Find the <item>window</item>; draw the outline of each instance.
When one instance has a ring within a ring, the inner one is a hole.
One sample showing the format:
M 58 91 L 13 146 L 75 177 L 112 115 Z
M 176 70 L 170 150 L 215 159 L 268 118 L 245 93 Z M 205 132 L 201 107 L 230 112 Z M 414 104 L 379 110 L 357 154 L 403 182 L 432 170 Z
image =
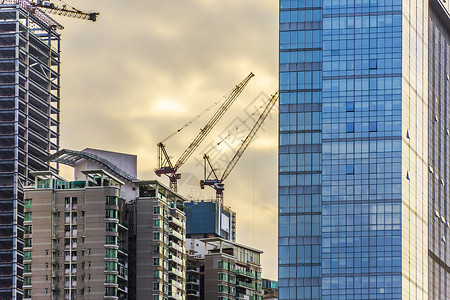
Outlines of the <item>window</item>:
M 154 291 L 158 291 L 159 289 L 159 283 L 158 282 L 154 282 L 153 285 L 153 289 Z
M 106 223 L 106 231 L 111 232 L 116 232 L 118 231 L 118 227 L 117 223 Z
M 369 69 L 377 69 L 377 60 L 375 59 L 370 59 L 369 62 Z
M 376 132 L 377 130 L 377 122 L 370 122 L 369 125 L 369 131 L 372 132 Z
M 346 166 L 346 174 L 354 174 L 354 166 L 351 164 L 347 165 Z
M 106 205 L 116 205 L 117 207 L 118 203 L 118 198 L 114 196 L 107 196 L 106 199 Z
M 158 266 L 160 262 L 159 258 L 155 258 L 157 257 L 153 258 L 153 264 L 154 266 Z
M 30 285 L 31 285 L 31 277 L 24 277 L 24 284 L 25 286 Z
M 158 232 L 153 232 L 153 240 L 160 240 L 160 233 Z
M 346 132 L 349 133 L 353 133 L 354 131 L 354 123 L 347 123 L 346 126 Z
M 24 241 L 24 247 L 32 247 L 32 239 L 30 238 L 25 238 Z
M 25 208 L 32 208 L 32 199 L 26 199 L 24 200 Z
M 32 234 L 32 226 L 30 225 L 25 225 L 24 228 L 24 233 L 27 234 Z
M 223 273 L 218 273 L 218 280 L 226 281 L 228 280 L 227 276 L 228 278 L 227 274 Z
M 28 221 L 32 221 L 32 213 L 30 212 L 25 212 L 24 217 L 25 219 L 23 220 Z
M 354 112 L 354 102 L 347 102 L 346 105 L 346 112 Z
M 157 206 L 153 208 L 153 213 L 156 214 L 161 214 L 161 207 Z

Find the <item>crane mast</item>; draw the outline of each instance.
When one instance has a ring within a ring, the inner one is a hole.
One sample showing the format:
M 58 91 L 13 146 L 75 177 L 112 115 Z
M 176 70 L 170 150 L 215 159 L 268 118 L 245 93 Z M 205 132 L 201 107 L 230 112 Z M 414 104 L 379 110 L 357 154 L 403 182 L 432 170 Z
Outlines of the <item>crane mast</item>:
M 165 175 L 169 177 L 170 187 L 173 191 L 177 191 L 177 181 L 182 177 L 178 170 L 189 158 L 218 122 L 221 118 L 242 92 L 254 74 L 251 73 L 229 93 L 225 100 L 219 108 L 195 137 L 176 162 L 174 165 L 172 163 L 163 142 L 157 143 L 158 153 L 158 168 L 154 171 L 157 176 Z
M 278 91 L 273 95 L 272 95 L 266 106 L 263 111 L 238 149 L 233 157 L 230 161 L 225 169 L 222 174 L 221 178 L 219 179 L 216 172 L 213 167 L 208 155 L 204 153 L 204 172 L 205 180 L 200 180 L 200 187 L 203 189 L 205 185 L 213 187 L 216 191 L 216 197 L 219 201 L 223 201 L 223 196 L 224 186 L 223 181 L 228 177 L 235 166 L 251 142 L 265 120 L 269 114 L 279 97 L 279 93 Z M 214 179 L 207 179 L 212 175 L 214 175 Z M 209 174 L 207 174 L 208 167 L 210 170 Z

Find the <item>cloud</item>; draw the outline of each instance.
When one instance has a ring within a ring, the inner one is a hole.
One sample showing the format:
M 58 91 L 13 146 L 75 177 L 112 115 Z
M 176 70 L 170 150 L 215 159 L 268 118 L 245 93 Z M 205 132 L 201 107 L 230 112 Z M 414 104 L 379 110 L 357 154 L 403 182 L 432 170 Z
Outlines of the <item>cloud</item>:
M 201 157 L 204 146 L 217 142 L 222 131 L 238 117 L 245 118 L 248 108 L 262 91 L 268 96 L 277 89 L 278 2 L 269 0 L 199 0 L 183 1 L 179 0 L 159 1 L 79 0 L 71 4 L 82 10 L 101 12 L 96 23 L 55 16 L 65 27 L 61 42 L 62 54 L 61 141 L 64 148 L 82 149 L 88 147 L 138 154 L 139 178 L 147 179 L 155 178 L 153 171 L 156 166 L 156 144 L 225 94 L 251 72 L 257 74 L 204 143 L 181 170 L 183 174 L 191 175 L 191 183 L 181 192 L 199 197 L 198 187 L 191 184 L 202 177 Z M 277 192 L 277 128 L 276 113 L 275 109 L 226 182 L 226 200 L 238 213 L 238 242 L 254 246 L 263 250 L 264 275 L 276 279 L 277 209 L 276 204 Z M 203 118 L 167 142 L 168 153 L 176 159 L 207 120 Z M 203 191 L 202 196 L 213 196 L 212 192 Z

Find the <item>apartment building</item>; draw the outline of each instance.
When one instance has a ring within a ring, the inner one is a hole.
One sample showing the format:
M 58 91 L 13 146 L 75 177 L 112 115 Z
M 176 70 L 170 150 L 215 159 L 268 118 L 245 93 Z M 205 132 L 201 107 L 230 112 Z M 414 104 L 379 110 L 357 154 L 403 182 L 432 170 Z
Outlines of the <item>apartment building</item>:
M 186 256 L 185 251 L 186 219 L 183 211 L 185 199 L 157 181 L 150 181 L 135 181 L 138 191 L 138 198 L 131 202 L 127 207 L 130 225 L 130 249 L 133 261 L 130 265 L 130 271 L 133 275 L 130 279 L 130 299 L 151 299 L 155 300 L 172 299 L 186 299 Z
M 187 278 L 187 291 L 188 299 L 240 299 L 257 300 L 262 299 L 262 285 L 260 257 L 262 251 L 243 245 L 239 244 L 220 238 L 210 238 L 200 240 L 201 245 L 196 243 L 188 245 L 190 256 L 188 257 Z
M 125 217 L 125 201 L 120 198 L 120 190 L 123 182 L 104 170 L 87 170 L 82 172 L 86 179 L 77 181 L 67 181 L 50 171 L 34 172 L 35 184 L 25 188 L 24 283 L 24 299 L 128 299 L 128 228 Z

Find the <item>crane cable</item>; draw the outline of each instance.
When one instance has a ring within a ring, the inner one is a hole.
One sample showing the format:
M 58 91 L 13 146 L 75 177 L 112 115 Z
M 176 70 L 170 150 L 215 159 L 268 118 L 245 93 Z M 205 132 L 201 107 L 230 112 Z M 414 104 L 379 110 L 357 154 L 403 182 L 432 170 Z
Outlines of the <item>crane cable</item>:
M 62 0 L 57 0 L 62 3 L 66 6 L 68 6 L 74 10 L 78 12 L 82 12 L 82 11 L 72 6 L 66 2 Z
M 243 121 L 231 131 L 222 139 L 214 146 L 209 149 L 205 154 L 209 155 L 213 150 L 217 149 L 218 145 L 219 147 L 221 143 L 230 138 L 230 136 L 236 132 L 251 119 L 253 120 L 255 115 L 258 113 L 259 113 L 260 109 L 265 107 L 270 100 L 269 98 L 268 100 L 255 109 L 255 111 L 249 115 L 248 114 L 247 118 Z
M 182 130 L 187 127 L 193 123 L 220 103 L 224 101 L 226 97 L 225 96 L 220 99 L 216 101 L 211 105 L 184 125 L 179 129 L 175 131 L 163 140 L 160 142 L 163 143 L 178 133 Z

